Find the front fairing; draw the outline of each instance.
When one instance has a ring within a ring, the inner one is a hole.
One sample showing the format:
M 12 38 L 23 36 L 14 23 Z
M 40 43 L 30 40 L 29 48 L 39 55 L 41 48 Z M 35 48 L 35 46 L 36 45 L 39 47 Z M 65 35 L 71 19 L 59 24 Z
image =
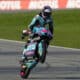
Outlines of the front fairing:
M 34 59 L 30 59 L 26 61 L 25 60 L 25 65 L 29 68 L 31 69 L 37 65 L 38 61 L 38 59 L 36 58 Z M 41 40 L 38 45 L 38 53 L 41 59 L 42 55 L 42 50 L 43 52 L 42 44 L 43 40 Z
M 23 53 L 26 57 L 33 56 L 35 55 L 35 53 L 37 42 L 31 42 L 33 43 L 29 43 L 26 49 L 25 47 Z
M 33 58 L 35 55 L 35 53 L 37 42 L 32 42 L 28 44 L 27 48 L 24 48 L 23 54 L 25 55 L 27 59 L 25 60 L 24 65 L 28 67 L 30 69 L 32 69 L 38 62 L 37 63 L 37 58 L 35 58 L 37 57 Z

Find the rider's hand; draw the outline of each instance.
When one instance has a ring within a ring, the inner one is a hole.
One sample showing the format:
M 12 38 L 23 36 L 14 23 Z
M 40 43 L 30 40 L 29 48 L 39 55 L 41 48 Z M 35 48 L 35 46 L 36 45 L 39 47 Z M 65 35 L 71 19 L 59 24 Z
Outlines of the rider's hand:
M 22 33 L 24 35 L 28 34 L 27 33 L 27 30 L 23 30 Z
M 22 32 L 21 39 L 24 39 L 26 35 L 26 30 L 23 30 Z

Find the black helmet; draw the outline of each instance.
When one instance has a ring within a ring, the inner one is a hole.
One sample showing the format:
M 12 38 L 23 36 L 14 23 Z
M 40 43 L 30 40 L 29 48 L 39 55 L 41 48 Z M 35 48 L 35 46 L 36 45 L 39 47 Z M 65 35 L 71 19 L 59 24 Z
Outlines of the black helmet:
M 50 17 L 52 13 L 52 10 L 50 6 L 44 6 L 43 10 L 42 11 L 43 15 L 47 17 Z

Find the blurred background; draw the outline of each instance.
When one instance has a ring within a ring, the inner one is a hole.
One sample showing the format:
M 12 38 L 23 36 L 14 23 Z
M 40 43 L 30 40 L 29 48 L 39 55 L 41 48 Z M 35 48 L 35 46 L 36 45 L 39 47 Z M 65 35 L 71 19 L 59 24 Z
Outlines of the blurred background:
M 0 39 L 5 39 L 21 41 L 21 33 L 23 29 L 26 29 L 29 24 L 34 16 L 38 13 L 40 12 L 40 11 L 43 7 L 43 6 L 47 5 L 51 6 L 53 10 L 53 14 L 52 14 L 54 21 L 54 38 L 51 42 L 51 45 L 57 46 L 61 46 L 75 48 L 80 48 L 80 0 L 0 0 Z

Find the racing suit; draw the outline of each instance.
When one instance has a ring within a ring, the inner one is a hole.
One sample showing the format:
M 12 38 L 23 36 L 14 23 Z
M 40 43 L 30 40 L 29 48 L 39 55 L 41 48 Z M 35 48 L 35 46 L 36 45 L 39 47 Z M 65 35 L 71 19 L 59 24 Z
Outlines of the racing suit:
M 39 21 L 40 25 L 40 26 L 47 27 L 48 27 L 51 33 L 53 34 L 54 29 L 53 31 L 54 27 L 53 29 L 53 21 L 51 17 L 48 17 L 44 19 L 42 16 L 41 12 L 40 14 L 36 15 L 33 19 L 29 26 L 29 27 L 31 30 L 32 32 L 34 25 L 35 27 L 37 23 L 37 19 Z

